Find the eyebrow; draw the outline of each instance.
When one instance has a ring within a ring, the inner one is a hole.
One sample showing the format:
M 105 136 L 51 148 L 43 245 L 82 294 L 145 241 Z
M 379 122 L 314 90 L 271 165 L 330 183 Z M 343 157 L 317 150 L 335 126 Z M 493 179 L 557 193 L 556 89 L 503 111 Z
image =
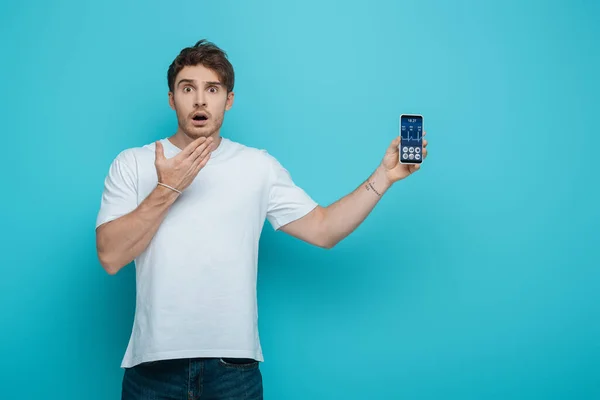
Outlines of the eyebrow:
M 196 83 L 196 81 L 192 79 L 182 79 L 178 82 L 177 87 L 178 87 L 183 83 Z M 217 81 L 207 81 L 206 80 L 205 85 L 211 85 L 224 86 L 221 82 Z
M 204 83 L 207 85 L 211 85 L 224 86 L 221 82 L 217 81 L 208 81 Z

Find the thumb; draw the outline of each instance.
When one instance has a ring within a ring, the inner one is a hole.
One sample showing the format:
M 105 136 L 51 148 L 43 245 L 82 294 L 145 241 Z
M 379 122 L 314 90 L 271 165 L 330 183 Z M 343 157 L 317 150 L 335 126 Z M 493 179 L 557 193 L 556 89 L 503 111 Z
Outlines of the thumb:
M 387 153 L 392 154 L 399 151 L 398 150 L 399 146 L 400 146 L 401 139 L 400 135 L 393 140 L 387 150 Z
M 165 159 L 162 143 L 159 142 L 161 141 L 156 141 L 155 144 L 155 161 L 161 161 Z

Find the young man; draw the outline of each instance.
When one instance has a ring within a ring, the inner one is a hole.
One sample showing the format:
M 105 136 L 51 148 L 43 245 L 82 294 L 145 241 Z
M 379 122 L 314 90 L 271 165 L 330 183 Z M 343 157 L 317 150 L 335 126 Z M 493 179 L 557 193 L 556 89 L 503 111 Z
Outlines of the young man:
M 263 359 L 258 331 L 256 287 L 259 236 L 266 219 L 277 229 L 319 247 L 331 248 L 348 235 L 362 222 L 393 183 L 407 177 L 420 167 L 399 164 L 399 137 L 391 143 L 375 172 L 353 192 L 328 207 L 321 207 L 293 182 L 289 174 L 276 159 L 265 151 L 244 146 L 219 135 L 225 112 L 233 106 L 234 71 L 224 52 L 212 43 L 202 40 L 192 47 L 183 49 L 168 69 L 169 103 L 178 118 L 178 129 L 174 135 L 143 146 L 122 151 L 111 164 L 106 179 L 96 226 L 98 257 L 108 274 L 114 274 L 135 259 L 136 273 L 136 306 L 133 328 L 122 365 L 125 370 L 122 387 L 122 399 L 261 399 L 263 391 L 259 364 Z

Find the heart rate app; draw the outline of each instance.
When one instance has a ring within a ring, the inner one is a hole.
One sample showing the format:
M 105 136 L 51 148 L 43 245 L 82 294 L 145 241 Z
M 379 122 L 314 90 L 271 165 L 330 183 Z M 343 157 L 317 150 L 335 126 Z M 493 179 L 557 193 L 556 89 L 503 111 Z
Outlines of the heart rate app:
M 401 135 L 400 156 L 402 161 L 419 162 L 421 161 L 422 146 L 422 117 L 418 116 L 403 116 L 401 119 Z

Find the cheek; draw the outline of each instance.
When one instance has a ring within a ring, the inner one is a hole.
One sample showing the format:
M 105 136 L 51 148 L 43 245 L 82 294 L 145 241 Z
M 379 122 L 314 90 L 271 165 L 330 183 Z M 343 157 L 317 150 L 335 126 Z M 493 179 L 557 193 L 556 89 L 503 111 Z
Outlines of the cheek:
M 224 98 L 223 100 L 222 98 L 219 104 L 220 109 L 223 110 L 226 108 L 227 104 L 227 98 Z
M 176 112 L 178 116 L 182 116 L 186 114 L 185 113 L 180 104 L 177 104 L 176 107 Z
M 189 106 L 185 100 L 180 98 L 181 99 L 177 99 L 174 103 L 177 114 L 183 115 L 187 115 L 190 107 Z
M 224 110 L 227 102 L 219 98 L 218 101 L 216 98 L 214 102 L 209 103 L 209 108 L 212 114 L 216 115 L 221 114 Z

